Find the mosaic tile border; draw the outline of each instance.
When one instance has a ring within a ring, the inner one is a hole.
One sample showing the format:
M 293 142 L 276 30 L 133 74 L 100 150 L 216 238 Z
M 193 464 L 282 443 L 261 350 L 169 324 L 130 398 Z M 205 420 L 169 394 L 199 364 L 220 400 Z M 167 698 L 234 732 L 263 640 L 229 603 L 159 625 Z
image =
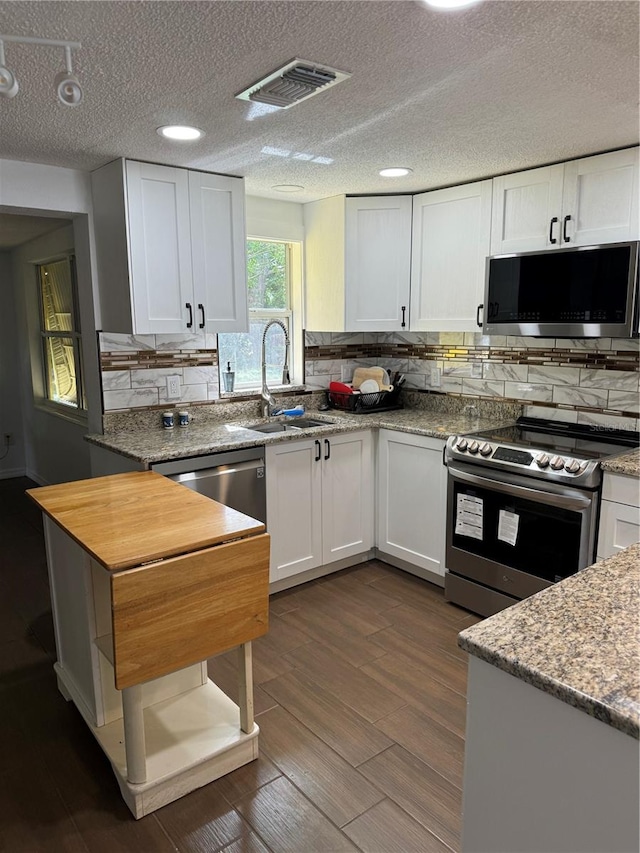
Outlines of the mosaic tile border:
M 599 351 L 566 349 L 558 347 L 546 348 L 515 348 L 451 344 L 372 343 L 368 344 L 349 344 L 313 345 L 305 347 L 305 361 L 354 360 L 365 358 L 410 359 L 460 361 L 476 361 L 512 364 L 555 366 L 569 366 L 583 368 L 634 371 L 640 371 L 640 353 L 626 350 Z
M 102 371 L 112 371 L 138 368 L 143 369 L 150 369 L 170 367 L 174 366 L 180 368 L 192 366 L 218 366 L 218 355 L 217 350 L 179 351 L 167 352 L 152 350 L 139 350 L 128 352 L 102 352 L 100 358 Z

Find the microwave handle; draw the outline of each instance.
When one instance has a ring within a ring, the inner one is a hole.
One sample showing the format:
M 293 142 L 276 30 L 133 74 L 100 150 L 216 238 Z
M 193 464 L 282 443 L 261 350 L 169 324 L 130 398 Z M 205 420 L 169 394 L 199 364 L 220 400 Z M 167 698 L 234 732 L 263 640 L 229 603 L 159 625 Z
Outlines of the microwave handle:
M 559 507 L 569 510 L 582 511 L 588 509 L 592 502 L 591 498 L 572 491 L 570 496 L 541 489 L 530 488 L 503 481 L 497 473 L 488 478 L 464 471 L 449 464 L 449 474 L 455 480 L 482 487 L 511 496 Z
M 554 217 L 550 220 L 549 235 L 549 240 L 550 244 L 555 244 L 559 241 L 553 235 L 554 225 L 558 223 L 559 221 L 558 217 Z
M 481 311 L 482 311 L 484 306 L 483 303 L 482 303 L 477 306 L 476 321 L 478 327 L 481 328 L 483 324 L 481 319 L 480 318 Z

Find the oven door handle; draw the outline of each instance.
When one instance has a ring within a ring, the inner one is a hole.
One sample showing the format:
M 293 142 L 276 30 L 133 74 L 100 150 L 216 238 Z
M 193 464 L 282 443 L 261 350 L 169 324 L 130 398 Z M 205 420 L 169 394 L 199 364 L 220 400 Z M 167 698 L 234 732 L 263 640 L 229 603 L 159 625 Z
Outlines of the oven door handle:
M 489 477 L 483 477 L 449 465 L 449 472 L 453 479 L 471 484 L 480 486 L 515 497 L 519 497 L 570 510 L 583 511 L 589 508 L 592 503 L 592 498 L 571 490 L 570 494 L 561 494 L 546 488 L 542 485 L 538 489 L 517 485 L 506 481 L 496 475 Z

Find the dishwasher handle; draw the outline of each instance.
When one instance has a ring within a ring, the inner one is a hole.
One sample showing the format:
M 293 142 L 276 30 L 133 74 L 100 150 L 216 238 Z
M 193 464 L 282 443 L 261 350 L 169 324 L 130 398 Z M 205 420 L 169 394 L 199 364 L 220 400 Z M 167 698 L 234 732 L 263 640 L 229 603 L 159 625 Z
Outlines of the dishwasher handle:
M 169 479 L 182 483 L 194 481 L 207 478 L 218 477 L 253 470 L 264 467 L 264 460 L 258 459 L 232 464 L 220 465 L 210 468 L 187 472 L 167 475 Z

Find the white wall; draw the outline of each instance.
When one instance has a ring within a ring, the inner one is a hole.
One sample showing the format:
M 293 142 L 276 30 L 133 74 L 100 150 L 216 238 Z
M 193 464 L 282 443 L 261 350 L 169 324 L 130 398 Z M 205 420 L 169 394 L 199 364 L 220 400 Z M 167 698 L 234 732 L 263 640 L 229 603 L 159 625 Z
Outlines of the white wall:
M 82 439 L 87 431 L 87 423 L 77 423 L 59 414 L 46 410 L 40 401 L 44 394 L 41 364 L 38 297 L 35 264 L 51 259 L 74 250 L 74 227 L 68 225 L 16 248 L 11 254 L 12 268 L 12 283 L 17 332 L 12 363 L 16 364 L 16 379 L 19 384 L 19 394 L 22 413 L 22 439 L 24 447 L 24 466 L 27 476 L 42 484 L 57 483 L 90 477 L 89 445 Z M 89 338 L 95 342 L 95 331 L 89 330 Z
M 36 209 L 42 214 L 50 213 L 57 214 L 90 213 L 92 209 L 91 188 L 89 173 L 76 170 L 25 162 L 0 159 L 0 211 L 29 213 Z
M 298 203 L 275 200 L 253 196 L 246 196 L 246 219 L 248 236 L 287 241 L 302 241 L 304 237 L 303 205 Z
M 7 433 L 11 433 L 14 442 L 0 461 L 0 479 L 24 475 L 25 470 L 24 431 L 21 397 L 21 376 L 18 357 L 19 349 L 19 338 L 10 252 L 0 252 L 0 298 L 2 302 L 2 311 L 0 311 L 0 439 Z M 4 443 L 0 440 L 0 457 L 5 453 Z
M 96 328 L 100 328 L 100 319 L 93 231 L 93 213 L 90 176 L 88 172 L 38 164 L 0 159 L 0 212 L 64 217 L 73 220 L 73 235 L 71 242 L 75 249 L 79 296 L 79 309 L 81 318 L 85 389 L 88 413 L 88 432 L 102 432 L 102 408 Z M 88 476 L 85 460 L 88 456 L 84 445 L 80 451 L 77 438 L 78 427 L 57 419 L 55 425 L 42 430 L 41 414 L 27 421 L 27 409 L 23 404 L 24 428 L 32 446 L 32 452 L 26 454 L 25 461 L 30 475 L 50 482 L 75 479 L 78 471 L 84 476 Z M 51 445 L 54 458 L 61 453 L 69 457 L 70 468 L 64 477 L 59 458 L 50 463 L 45 458 Z M 22 378 L 21 393 L 30 393 L 30 372 L 27 368 Z M 16 302 L 16 309 L 22 316 L 23 330 L 26 330 L 26 312 Z M 22 293 L 22 282 L 17 284 L 17 294 Z M 29 430 L 37 426 L 36 432 L 30 437 Z M 23 279 L 24 269 L 16 277 Z M 41 250 L 35 247 L 34 251 L 37 255 Z M 24 353 L 30 354 L 25 346 Z

